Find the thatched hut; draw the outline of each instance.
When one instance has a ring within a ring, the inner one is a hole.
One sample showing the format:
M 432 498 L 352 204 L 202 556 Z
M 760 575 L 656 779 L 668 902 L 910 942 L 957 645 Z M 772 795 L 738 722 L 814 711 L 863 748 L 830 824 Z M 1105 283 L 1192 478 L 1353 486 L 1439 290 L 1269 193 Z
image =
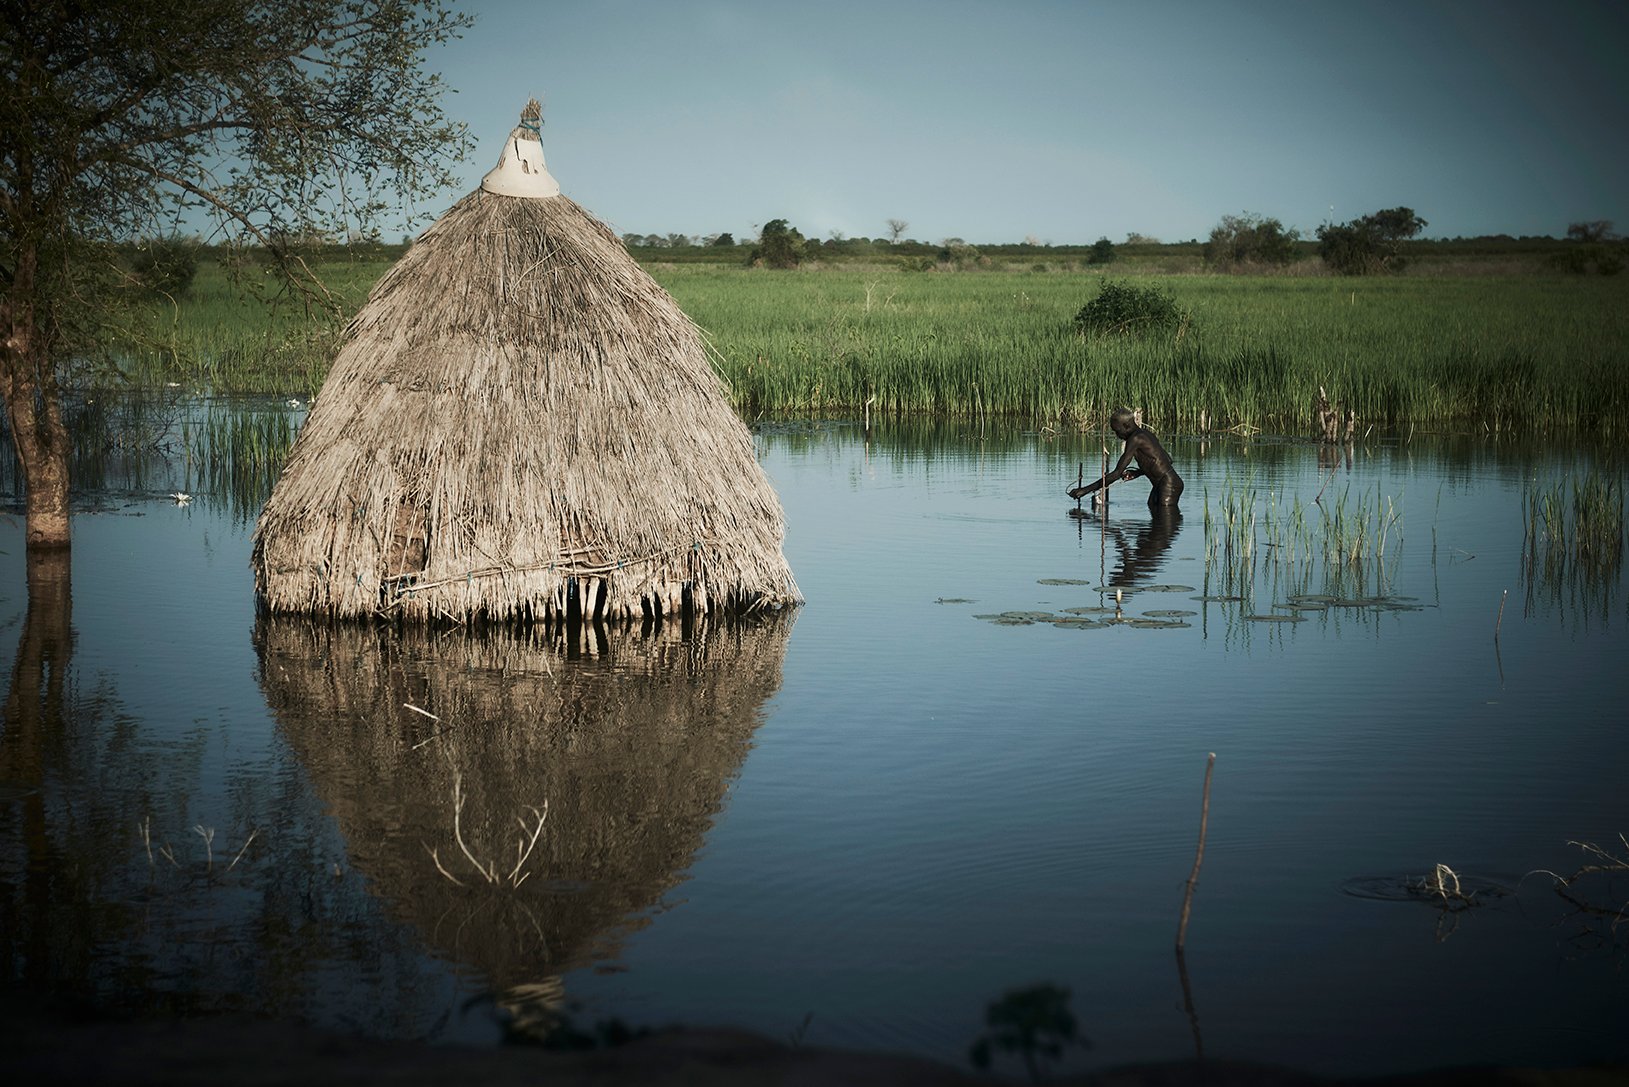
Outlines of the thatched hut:
M 539 626 L 465 633 L 314 622 L 262 614 L 254 629 L 261 685 L 280 730 L 345 839 L 348 866 L 363 874 L 396 918 L 413 926 L 440 953 L 481 971 L 498 991 L 536 984 L 607 955 L 683 879 L 742 765 L 767 702 L 779 689 L 793 613 L 747 619 L 665 624 L 604 640 L 590 633 L 573 642 Z M 546 818 L 532 848 L 521 853 L 546 806 Z
M 355 320 L 256 527 L 253 555 L 257 592 L 270 610 L 340 616 L 554 621 L 573 617 L 629 618 L 771 609 L 802 602 L 781 548 L 785 518 L 755 454 L 751 434 L 732 409 L 703 338 L 671 297 L 637 265 L 611 231 L 563 194 L 544 166 L 535 99 L 482 185 L 447 211 L 377 285 Z

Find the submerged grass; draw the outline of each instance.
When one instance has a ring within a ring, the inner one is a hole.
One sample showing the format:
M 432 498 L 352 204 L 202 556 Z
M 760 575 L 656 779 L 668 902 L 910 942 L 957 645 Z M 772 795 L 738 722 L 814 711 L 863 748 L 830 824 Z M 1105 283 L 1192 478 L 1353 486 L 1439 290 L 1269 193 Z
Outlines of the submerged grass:
M 1620 583 L 1625 535 L 1624 483 L 1621 475 L 1592 470 L 1588 474 L 1529 485 L 1523 500 L 1524 542 L 1522 568 L 1530 608 L 1540 596 L 1554 603 L 1598 603 L 1605 613 Z
M 1249 427 L 1307 431 L 1312 398 L 1321 386 L 1366 429 L 1591 431 L 1608 439 L 1629 433 L 1629 277 L 1382 277 L 1364 278 L 1179 275 L 1116 276 L 1136 287 L 1167 291 L 1192 320 L 1144 337 L 1081 333 L 1073 318 L 1104 283 L 1099 273 L 1014 271 L 935 273 L 850 265 L 780 272 L 721 266 L 673 264 L 648 269 L 708 335 L 736 408 L 746 414 L 839 414 L 979 416 L 999 415 L 1076 424 L 1095 422 L 1120 403 L 1137 407 L 1166 428 Z M 120 353 L 127 380 L 221 392 L 311 393 L 326 373 L 340 330 L 339 322 L 312 316 L 294 299 L 269 313 L 212 265 L 201 270 L 190 295 L 176 304 L 157 302 L 139 337 Z M 360 304 L 384 262 L 320 264 L 318 270 L 349 311 Z
M 1376 602 L 1388 592 L 1388 549 L 1394 559 L 1402 536 L 1402 512 L 1396 499 L 1376 492 L 1353 495 L 1349 490 L 1305 504 L 1298 495 L 1260 494 L 1252 482 L 1224 479 L 1221 494 L 1214 502 L 1207 492 L 1204 509 L 1204 554 L 1207 590 L 1251 602 L 1263 587 L 1273 599 L 1307 609 L 1326 605 Z

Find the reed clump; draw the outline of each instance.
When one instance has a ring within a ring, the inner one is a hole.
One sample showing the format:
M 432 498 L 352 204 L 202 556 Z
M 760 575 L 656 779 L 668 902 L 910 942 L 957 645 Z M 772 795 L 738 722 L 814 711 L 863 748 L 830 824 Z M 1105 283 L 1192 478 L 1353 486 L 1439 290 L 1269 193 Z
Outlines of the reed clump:
M 1524 538 L 1521 565 L 1529 611 L 1542 600 L 1556 607 L 1573 606 L 1582 614 L 1608 615 L 1620 590 L 1624 543 L 1624 498 L 1622 477 L 1609 471 L 1594 469 L 1582 475 L 1529 484 L 1522 501 Z
M 1326 500 L 1321 496 L 1306 504 L 1299 495 L 1274 492 L 1262 496 L 1252 481 L 1226 478 L 1214 503 L 1207 492 L 1204 511 L 1204 551 L 1207 579 L 1214 577 L 1221 592 L 1250 601 L 1264 572 L 1273 593 L 1291 599 L 1319 596 L 1338 601 L 1356 600 L 1385 589 L 1388 556 L 1395 558 L 1402 533 L 1403 512 L 1397 499 L 1377 491 L 1352 494 L 1349 488 Z

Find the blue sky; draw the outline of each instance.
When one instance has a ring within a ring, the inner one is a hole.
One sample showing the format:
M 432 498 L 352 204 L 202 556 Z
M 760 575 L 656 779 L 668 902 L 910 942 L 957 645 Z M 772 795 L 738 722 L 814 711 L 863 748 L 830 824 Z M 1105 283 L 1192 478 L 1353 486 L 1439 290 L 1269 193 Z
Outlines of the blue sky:
M 1427 235 L 1562 234 L 1572 220 L 1608 218 L 1629 231 L 1629 3 L 1568 0 L 1457 2 L 1235 2 L 975 0 L 470 0 L 476 27 L 425 59 L 458 92 L 445 103 L 479 140 L 462 174 L 474 189 L 529 95 L 543 99 L 545 157 L 564 191 L 620 232 L 752 235 L 764 221 L 785 217 L 807 235 L 883 236 L 889 218 L 906 219 L 909 238 L 1084 243 L 1137 231 L 1169 241 L 1206 236 L 1222 215 L 1250 211 L 1304 230 L 1402 203 L 1429 220 Z

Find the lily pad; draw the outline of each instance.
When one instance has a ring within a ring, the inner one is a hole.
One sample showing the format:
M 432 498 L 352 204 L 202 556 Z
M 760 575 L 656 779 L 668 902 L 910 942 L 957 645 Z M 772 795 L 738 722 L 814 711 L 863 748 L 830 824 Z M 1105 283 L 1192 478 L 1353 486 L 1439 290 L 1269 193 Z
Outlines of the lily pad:
M 1194 592 L 1194 587 L 1190 585 L 1172 584 L 1158 584 L 1143 587 L 1144 591 L 1155 592 Z
M 1115 609 L 1111 607 L 1099 605 L 1100 606 L 1092 606 L 1074 607 L 1062 609 L 1063 612 L 1070 615 L 1081 615 L 1112 614 Z
M 1091 583 L 1082 579 L 1060 578 L 1045 578 L 1038 580 L 1037 584 L 1052 586 L 1085 586 Z
M 1300 615 L 1268 614 L 1252 614 L 1244 617 L 1245 619 L 1256 622 L 1279 623 L 1294 623 L 1306 621 L 1305 617 Z
M 1182 618 L 1196 615 L 1196 611 L 1180 609 L 1159 609 L 1145 611 L 1143 615 L 1153 618 Z
M 1191 628 L 1192 624 L 1181 621 L 1146 618 L 1132 618 L 1125 621 L 1127 625 L 1142 629 L 1180 629 Z
M 1069 618 L 1067 619 L 1053 619 L 1052 625 L 1059 628 L 1070 629 L 1101 629 L 1109 624 L 1098 620 L 1079 618 Z
M 938 598 L 934 603 L 941 604 L 968 604 L 975 603 L 975 600 L 967 598 Z
M 1197 601 L 1211 603 L 1223 603 L 1242 602 L 1244 598 L 1238 595 L 1210 594 L 1191 598 Z

